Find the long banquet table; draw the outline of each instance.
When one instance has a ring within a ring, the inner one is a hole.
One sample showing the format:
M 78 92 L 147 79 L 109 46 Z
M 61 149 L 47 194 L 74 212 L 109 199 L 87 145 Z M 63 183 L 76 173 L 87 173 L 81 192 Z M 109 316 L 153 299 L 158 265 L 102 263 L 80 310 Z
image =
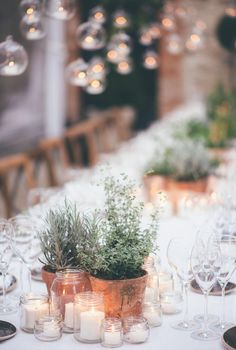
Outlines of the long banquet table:
M 146 131 L 141 133 L 135 138 L 124 144 L 113 154 L 102 158 L 101 165 L 89 170 L 82 171 L 78 180 L 67 183 L 59 194 L 51 198 L 45 206 L 45 212 L 50 207 L 57 206 L 64 201 L 65 196 L 71 200 L 76 202 L 80 210 L 90 210 L 101 206 L 103 202 L 103 194 L 96 184 L 101 177 L 100 168 L 106 168 L 106 163 L 109 163 L 110 173 L 117 175 L 124 172 L 140 183 L 145 165 L 152 155 L 152 151 L 158 146 L 155 139 L 157 135 L 161 138 L 166 139 L 173 124 L 194 115 L 200 118 L 204 115 L 204 109 L 202 103 L 192 103 L 177 110 L 168 115 L 163 121 L 155 123 Z M 169 202 L 163 201 L 162 210 L 158 235 L 159 252 L 163 266 L 168 267 L 166 259 L 166 249 L 169 241 L 173 236 L 183 235 L 186 240 L 193 240 L 200 222 L 203 228 L 205 223 L 213 213 L 212 206 L 217 204 L 206 205 L 191 211 L 181 211 L 177 217 L 171 214 Z M 217 350 L 224 349 L 221 340 L 205 342 L 192 339 L 189 332 L 175 330 L 169 325 L 174 321 L 181 318 L 182 314 L 175 315 L 163 315 L 163 322 L 160 327 L 152 328 L 147 343 L 135 345 L 124 343 L 123 348 L 128 350 L 136 347 L 140 349 L 161 350 L 183 349 L 194 350 Z M 80 349 L 101 349 L 101 344 L 90 345 L 77 342 L 71 334 L 64 334 L 60 340 L 48 344 L 35 339 L 34 335 L 23 332 L 19 327 L 19 313 L 0 317 L 1 319 L 15 324 L 17 328 L 17 335 L 13 338 L 2 343 L 1 347 L 5 350 L 27 349 L 40 350 L 50 346 L 50 350 Z M 203 296 L 190 291 L 189 300 L 190 317 L 203 312 Z M 236 324 L 236 293 L 234 292 L 226 296 L 226 318 Z M 219 315 L 221 298 L 217 296 L 209 296 L 209 313 Z M 46 288 L 42 282 L 33 281 L 33 292 L 40 293 L 46 293 Z M 224 192 L 227 188 L 227 181 L 221 179 L 218 185 L 219 191 Z M 30 215 L 40 215 L 44 212 L 42 207 L 30 209 Z M 10 268 L 10 272 L 17 275 L 19 264 L 13 263 Z M 17 289 L 8 295 L 17 293 Z M 147 204 L 146 213 L 150 210 Z M 236 281 L 236 274 L 232 277 Z

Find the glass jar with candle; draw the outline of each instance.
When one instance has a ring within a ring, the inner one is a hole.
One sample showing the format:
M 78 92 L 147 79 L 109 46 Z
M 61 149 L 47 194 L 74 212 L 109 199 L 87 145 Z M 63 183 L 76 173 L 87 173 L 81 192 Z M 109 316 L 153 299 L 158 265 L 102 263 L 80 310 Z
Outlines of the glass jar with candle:
M 159 295 L 160 295 L 165 292 L 171 292 L 173 289 L 173 276 L 171 272 L 162 269 L 158 271 L 158 279 L 159 291 Z
M 48 315 L 49 313 L 49 308 L 48 297 L 46 296 L 38 296 L 31 294 L 27 295 L 25 295 L 21 297 L 20 302 L 20 325 L 21 329 L 27 332 L 32 333 L 34 332 L 34 328 L 35 322 L 44 316 Z
M 43 317 L 38 320 L 35 321 L 34 334 L 36 338 L 42 341 L 54 341 L 60 339 L 62 335 L 62 323 L 61 318 L 53 315 L 49 315 Z
M 105 347 L 113 348 L 121 346 L 123 343 L 123 334 L 122 323 L 121 319 L 115 318 L 105 318 L 102 323 L 101 334 L 102 345 Z
M 150 330 L 148 323 L 148 321 L 143 317 L 128 317 L 123 319 L 123 325 L 124 339 L 126 342 L 135 344 L 136 343 L 142 343 L 146 342 L 149 336 Z
M 101 328 L 102 322 L 105 318 L 104 307 L 103 295 L 100 293 L 90 292 L 78 293 L 75 298 L 74 313 L 74 337 L 79 341 L 86 343 L 99 343 L 101 340 Z
M 160 297 L 162 310 L 163 314 L 175 314 L 181 312 L 183 308 L 183 298 L 182 293 L 174 290 L 173 291 L 165 292 L 162 293 Z
M 157 269 L 156 269 L 154 257 L 150 256 L 148 256 L 145 260 L 143 267 L 144 270 L 147 271 L 148 275 L 147 285 L 145 291 L 145 296 L 144 298 L 145 302 L 154 302 L 158 300 L 159 293 L 158 292 L 158 276 Z
M 161 325 L 162 323 L 162 313 L 161 304 L 158 302 L 150 303 L 150 302 L 148 303 L 144 303 L 143 306 L 143 317 L 146 318 L 150 327 L 156 327 Z
M 71 269 L 66 269 L 56 273 L 56 278 L 55 278 L 51 287 L 51 309 L 52 313 L 61 316 L 64 324 L 63 331 L 69 333 L 73 333 L 74 327 L 74 322 L 73 318 L 74 312 L 74 302 L 76 294 L 83 292 L 90 291 L 91 287 L 90 282 L 88 276 L 85 272 L 81 270 Z

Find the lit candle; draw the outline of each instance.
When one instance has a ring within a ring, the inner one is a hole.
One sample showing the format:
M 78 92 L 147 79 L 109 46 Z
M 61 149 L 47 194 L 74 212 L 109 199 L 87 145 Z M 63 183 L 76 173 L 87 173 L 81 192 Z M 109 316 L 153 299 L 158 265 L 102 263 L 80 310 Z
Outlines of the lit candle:
M 72 302 L 65 304 L 65 312 L 64 321 L 64 325 L 69 328 L 73 328 L 74 326 L 74 306 L 73 302 Z
M 161 304 L 162 310 L 164 314 L 175 314 L 181 311 L 182 311 L 182 306 L 183 300 L 182 295 L 181 293 L 176 291 L 171 291 L 173 292 L 169 292 L 161 294 Z
M 1 68 L 1 72 L 5 75 L 13 75 L 18 74 L 18 65 L 13 61 L 9 61 L 7 65 L 5 65 Z
M 80 338 L 89 341 L 96 341 L 100 340 L 101 336 L 101 323 L 105 316 L 104 312 L 96 310 L 88 310 L 90 311 L 85 311 L 80 313 Z
M 146 306 L 144 307 L 143 316 L 144 317 L 146 318 L 150 326 L 160 326 L 162 323 L 161 311 L 160 307 L 159 310 L 154 307 L 155 306 L 149 305 L 151 306 Z
M 112 326 L 110 331 L 105 331 L 104 334 L 104 340 L 103 342 L 108 345 L 119 345 L 121 342 L 122 341 L 121 337 L 121 333 L 118 329 L 117 331 L 114 326 Z
M 33 330 L 34 326 L 36 320 L 38 320 L 42 317 L 48 314 L 48 306 L 46 305 L 42 305 L 39 300 L 35 300 L 35 301 L 29 304 L 26 304 L 22 306 L 23 310 L 24 322 L 23 328 L 30 329 L 28 330 Z

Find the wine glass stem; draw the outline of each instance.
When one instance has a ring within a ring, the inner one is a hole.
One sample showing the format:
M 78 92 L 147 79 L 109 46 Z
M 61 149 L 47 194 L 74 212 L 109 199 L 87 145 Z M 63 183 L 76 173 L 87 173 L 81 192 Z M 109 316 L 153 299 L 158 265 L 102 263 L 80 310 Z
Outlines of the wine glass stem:
M 2 284 L 3 282 L 2 289 L 2 301 L 1 303 L 3 308 L 5 307 L 6 303 L 6 273 L 4 272 L 2 272 Z
M 205 301 L 204 308 L 204 324 L 203 322 L 204 332 L 208 331 L 207 330 L 208 320 L 208 293 L 206 292 L 204 292 L 204 297 Z
M 184 290 L 185 296 L 185 304 L 184 317 L 184 321 L 183 319 L 184 323 L 186 323 L 187 324 L 189 320 L 188 307 L 188 283 L 184 282 L 183 283 Z
M 221 322 L 219 323 L 224 324 L 225 320 L 225 292 L 226 284 L 224 284 L 224 286 L 222 288 L 222 296 L 221 300 L 222 298 L 221 307 L 222 307 L 221 314 Z
M 31 270 L 27 265 L 27 270 L 28 284 L 29 293 L 31 293 L 32 289 L 32 283 L 31 274 Z

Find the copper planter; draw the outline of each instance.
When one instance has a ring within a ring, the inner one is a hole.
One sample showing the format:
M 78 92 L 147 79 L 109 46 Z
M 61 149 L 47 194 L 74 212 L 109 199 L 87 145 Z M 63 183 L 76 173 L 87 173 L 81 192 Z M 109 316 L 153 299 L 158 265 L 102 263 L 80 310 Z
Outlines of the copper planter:
M 93 291 L 103 293 L 104 297 L 105 310 L 106 316 L 111 317 L 122 317 L 141 315 L 142 309 L 142 304 L 144 299 L 144 295 L 147 281 L 147 274 L 137 278 L 122 280 L 105 280 L 90 276 L 90 279 Z
M 162 176 L 158 175 L 145 175 L 143 178 L 143 180 L 147 196 L 147 200 L 149 201 L 153 201 L 155 198 L 158 192 L 162 191 L 166 191 L 167 187 L 167 177 Z
M 48 293 L 49 296 L 50 294 L 50 292 L 51 286 L 53 282 L 56 277 L 56 273 L 47 271 L 47 266 L 43 266 L 41 272 L 42 279 L 43 281 L 46 285 Z

